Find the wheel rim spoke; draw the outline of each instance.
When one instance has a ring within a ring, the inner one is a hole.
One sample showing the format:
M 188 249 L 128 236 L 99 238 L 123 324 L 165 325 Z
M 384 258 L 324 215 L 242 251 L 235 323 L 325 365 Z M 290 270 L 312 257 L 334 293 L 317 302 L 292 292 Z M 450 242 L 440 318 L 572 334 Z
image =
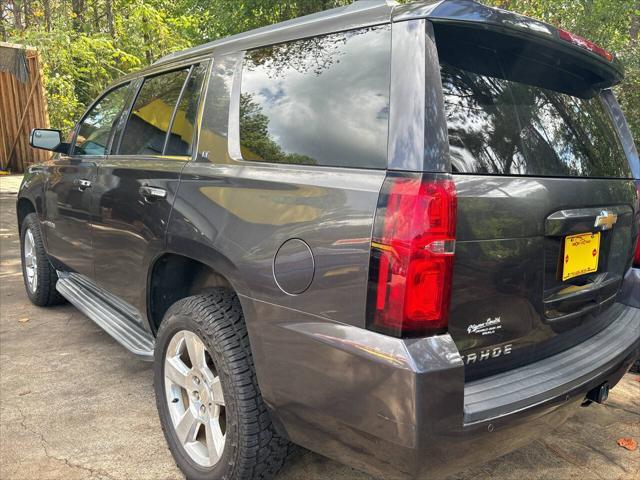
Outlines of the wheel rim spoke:
M 190 377 L 190 370 L 179 358 L 173 357 L 165 359 L 165 376 L 175 384 L 187 390 L 193 388 L 193 383 Z
M 164 364 L 164 376 L 165 394 L 173 427 L 179 442 L 192 460 L 204 467 L 213 466 L 221 459 L 225 445 L 225 433 L 223 413 L 226 409 L 222 385 L 215 366 L 202 340 L 193 332 L 184 330 L 176 333 L 171 339 L 165 353 Z
M 212 396 L 212 400 L 215 404 L 223 406 L 225 405 L 224 398 L 221 381 L 219 377 L 215 377 L 211 386 Z
M 180 442 L 184 446 L 196 440 L 197 431 L 200 424 L 194 416 L 191 411 L 191 409 L 187 409 L 178 423 L 175 427 L 176 433 Z
M 212 463 L 214 463 L 221 457 L 224 447 L 225 438 L 220 427 L 218 419 L 217 418 L 205 423 L 205 429 L 207 446 L 207 450 Z
M 188 352 L 189 357 L 193 367 L 195 369 L 201 370 L 207 368 L 206 364 L 205 355 L 205 349 L 204 345 L 196 335 L 191 333 L 191 334 L 185 336 L 185 341 Z

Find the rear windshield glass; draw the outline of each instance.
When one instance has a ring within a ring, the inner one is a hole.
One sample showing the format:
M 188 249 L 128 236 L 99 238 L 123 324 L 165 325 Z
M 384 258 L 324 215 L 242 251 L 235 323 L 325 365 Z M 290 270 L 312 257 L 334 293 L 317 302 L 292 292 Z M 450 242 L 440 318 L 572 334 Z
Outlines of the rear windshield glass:
M 520 81 L 527 58 L 489 48 L 457 42 L 456 48 L 439 48 L 445 108 L 447 118 L 452 168 L 454 173 L 478 173 L 504 175 L 560 176 L 614 178 L 631 178 L 631 171 L 606 106 L 599 96 L 580 97 L 538 86 L 514 80 L 515 72 Z M 548 75 L 555 75 L 557 71 L 549 70 Z

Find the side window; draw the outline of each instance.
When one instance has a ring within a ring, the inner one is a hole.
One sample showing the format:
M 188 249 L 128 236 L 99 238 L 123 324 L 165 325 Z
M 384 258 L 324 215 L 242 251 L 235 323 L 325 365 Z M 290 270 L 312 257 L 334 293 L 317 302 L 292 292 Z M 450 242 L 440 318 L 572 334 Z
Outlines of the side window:
M 249 51 L 245 54 L 240 101 L 240 144 L 243 159 L 251 161 L 367 168 L 385 168 L 387 161 L 387 143 L 389 104 L 391 35 L 389 25 L 316 37 Z
M 79 128 L 73 153 L 75 155 L 106 155 L 106 151 L 108 146 L 112 128 L 124 106 L 129 90 L 128 88 L 129 84 L 125 84 L 110 91 L 95 104 L 82 121 Z
M 134 104 L 120 143 L 118 154 L 123 155 L 162 155 L 167 132 L 169 128 L 173 112 L 189 72 L 189 68 L 175 71 L 148 78 L 144 82 Z
M 194 128 L 198 112 L 199 100 L 207 64 L 200 64 L 195 67 L 190 75 L 175 112 L 170 134 L 165 152 L 166 155 L 187 156 L 191 154 L 194 135 Z

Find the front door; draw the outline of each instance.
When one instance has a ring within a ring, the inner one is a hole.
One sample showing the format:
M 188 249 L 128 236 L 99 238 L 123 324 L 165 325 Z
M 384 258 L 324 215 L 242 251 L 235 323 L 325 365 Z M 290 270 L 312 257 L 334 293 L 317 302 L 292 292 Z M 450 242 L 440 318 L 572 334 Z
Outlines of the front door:
M 45 195 L 45 216 L 44 227 L 48 253 L 56 261 L 58 268 L 78 273 L 90 278 L 94 277 L 91 225 L 92 189 L 96 180 L 97 166 L 105 157 L 114 124 L 124 106 L 129 90 L 127 84 L 115 88 L 105 94 L 90 108 L 81 121 L 76 131 L 75 143 L 69 155 L 60 155 L 52 164 Z
M 112 148 L 112 154 L 99 164 L 93 192 L 94 211 L 93 242 L 97 284 L 141 313 L 145 312 L 147 275 L 150 263 L 164 249 L 164 235 L 183 166 L 190 159 L 200 92 L 206 68 L 204 64 L 189 66 L 144 79 L 123 131 Z

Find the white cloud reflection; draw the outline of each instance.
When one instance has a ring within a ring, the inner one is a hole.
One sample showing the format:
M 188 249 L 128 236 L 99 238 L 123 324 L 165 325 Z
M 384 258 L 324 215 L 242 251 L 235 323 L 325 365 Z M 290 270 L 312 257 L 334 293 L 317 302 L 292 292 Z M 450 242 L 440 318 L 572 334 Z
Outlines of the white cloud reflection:
M 271 49 L 271 55 L 265 59 L 259 51 L 261 65 L 249 64 L 243 73 L 242 92 L 250 94 L 269 119 L 268 129 L 271 138 L 287 153 L 294 153 L 312 157 L 318 165 L 382 167 L 386 165 L 389 96 L 390 28 L 386 26 L 352 32 L 333 34 L 320 39 L 302 40 L 290 46 L 281 45 Z M 249 54 L 246 61 L 252 61 Z

